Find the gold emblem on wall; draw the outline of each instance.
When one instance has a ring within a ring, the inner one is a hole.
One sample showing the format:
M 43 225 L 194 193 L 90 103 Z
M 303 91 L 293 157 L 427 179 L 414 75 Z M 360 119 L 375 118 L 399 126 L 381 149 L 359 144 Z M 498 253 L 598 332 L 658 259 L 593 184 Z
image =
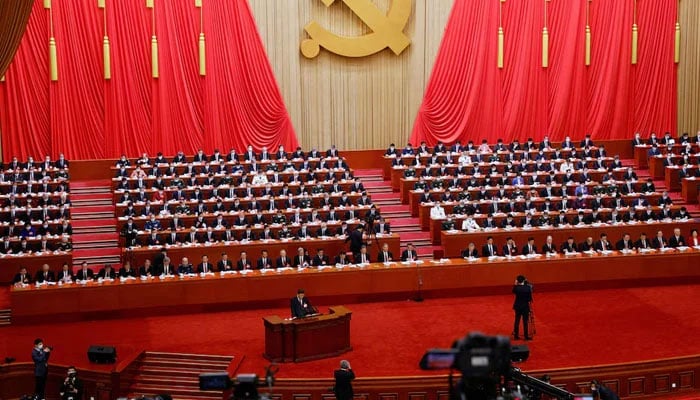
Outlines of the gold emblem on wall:
M 300 47 L 302 54 L 308 58 L 314 58 L 319 54 L 321 46 L 332 53 L 348 57 L 363 57 L 379 52 L 388 46 L 397 56 L 410 45 L 410 40 L 403 32 L 411 13 L 412 0 L 392 0 L 390 8 L 386 14 L 381 10 L 370 0 L 341 0 L 362 20 L 373 32 L 360 36 L 350 37 L 337 35 L 326 29 L 314 21 L 309 22 L 304 28 L 310 39 L 303 40 Z M 331 6 L 336 0 L 321 0 L 327 8 Z

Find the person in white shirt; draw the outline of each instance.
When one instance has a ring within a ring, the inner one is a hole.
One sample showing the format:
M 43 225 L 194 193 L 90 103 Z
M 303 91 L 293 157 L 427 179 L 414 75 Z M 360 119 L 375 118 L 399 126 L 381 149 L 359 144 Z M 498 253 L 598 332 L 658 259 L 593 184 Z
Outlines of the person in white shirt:
M 691 232 L 691 236 L 689 241 L 689 245 L 694 247 L 696 246 L 700 246 L 700 238 L 698 235 L 698 231 L 697 229 L 693 229 Z
M 475 220 L 470 216 L 468 216 L 462 223 L 462 230 L 471 232 L 479 230 L 479 226 Z
M 255 185 L 263 185 L 268 183 L 268 180 L 266 175 L 260 170 L 258 170 L 257 174 L 253 177 L 252 184 Z
M 430 214 L 431 219 L 442 219 L 446 218 L 445 210 L 444 209 L 437 201 L 431 209 Z
M 568 160 L 564 160 L 564 161 L 560 166 L 560 172 L 567 172 L 568 170 L 572 170 L 572 166 L 569 162 Z
M 472 162 L 471 158 L 467 152 L 468 151 L 463 151 L 459 157 L 458 160 L 459 165 L 462 166 L 468 165 L 472 163 Z

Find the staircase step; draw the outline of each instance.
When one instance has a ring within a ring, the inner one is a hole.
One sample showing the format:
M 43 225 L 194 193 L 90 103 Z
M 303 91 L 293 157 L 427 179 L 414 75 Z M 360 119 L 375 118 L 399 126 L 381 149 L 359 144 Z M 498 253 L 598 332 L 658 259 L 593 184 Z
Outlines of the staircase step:
M 229 355 L 216 355 L 204 354 L 182 353 L 172 353 L 152 351 L 149 351 L 144 353 L 144 359 L 148 360 L 153 359 L 174 359 L 190 361 L 191 360 L 208 360 L 213 361 L 226 362 L 230 363 L 233 359 L 233 357 Z
M 202 400 L 221 399 L 224 392 L 213 392 L 213 394 L 209 392 L 201 392 L 201 395 L 194 395 L 190 394 L 185 397 L 180 397 L 190 400 Z M 157 393 L 153 392 L 130 392 L 127 397 L 129 399 L 139 399 L 143 397 L 149 398 L 154 395 L 166 393 L 171 393 L 167 391 L 161 391 Z M 175 399 L 179 399 L 176 396 Z
M 105 207 L 109 206 L 113 206 L 113 202 L 111 198 L 109 199 L 99 200 L 75 200 L 71 199 L 71 202 L 74 209 L 79 208 L 93 206 L 101 206 Z
M 130 391 L 135 393 L 151 395 L 167 393 L 176 399 L 193 399 L 197 398 L 208 399 L 221 399 L 223 395 L 223 392 L 219 392 L 209 391 L 205 392 L 199 390 L 198 386 L 174 385 L 169 383 L 165 378 L 162 384 L 140 384 L 138 383 L 131 386 Z
M 90 212 L 86 213 L 72 212 L 71 217 L 72 221 L 83 220 L 90 220 L 99 219 L 114 218 L 114 212 Z
M 72 222 L 73 228 L 80 227 L 80 228 L 87 227 L 103 227 L 108 226 L 112 227 L 113 230 L 116 225 L 116 222 L 114 218 L 98 218 L 100 219 L 83 220 Z
M 102 241 L 94 242 L 74 243 L 73 246 L 74 250 L 94 249 L 97 248 L 114 248 L 119 246 L 119 242 L 115 240 L 113 241 Z
M 80 243 L 96 242 L 103 241 L 118 240 L 118 234 L 113 231 L 108 233 L 92 234 L 75 234 L 72 236 L 72 240 L 73 244 Z
M 114 233 L 116 230 L 116 226 L 102 226 L 98 227 L 74 227 L 73 231 L 75 235 L 86 235 L 93 234 L 110 233 Z
M 230 363 L 230 360 L 222 362 L 222 361 L 195 360 L 185 359 L 170 359 L 166 358 L 160 359 L 154 359 L 148 358 L 135 362 L 135 365 L 149 368 L 153 368 L 175 370 L 195 370 L 204 371 L 208 370 L 210 371 L 225 370 Z

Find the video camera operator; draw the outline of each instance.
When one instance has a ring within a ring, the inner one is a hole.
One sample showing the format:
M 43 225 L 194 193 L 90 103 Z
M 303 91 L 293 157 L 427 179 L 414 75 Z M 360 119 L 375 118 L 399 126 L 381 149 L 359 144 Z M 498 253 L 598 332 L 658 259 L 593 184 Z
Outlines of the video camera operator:
M 612 391 L 612 390 L 601 384 L 597 380 L 593 380 L 591 383 L 591 391 L 594 397 L 598 397 L 601 400 L 619 400 L 619 396 Z
M 516 280 L 512 290 L 512 292 L 515 296 L 513 307 L 515 314 L 513 336 L 515 340 L 520 340 L 519 329 L 520 321 L 522 318 L 525 340 L 533 340 L 529 333 L 530 304 L 532 301 L 532 288 L 524 275 L 519 275 Z
M 62 400 L 78 400 L 82 399 L 83 387 L 83 383 L 81 379 L 77 376 L 77 369 L 73 366 L 69 366 L 67 370 L 67 375 L 61 385 L 60 389 L 60 393 Z

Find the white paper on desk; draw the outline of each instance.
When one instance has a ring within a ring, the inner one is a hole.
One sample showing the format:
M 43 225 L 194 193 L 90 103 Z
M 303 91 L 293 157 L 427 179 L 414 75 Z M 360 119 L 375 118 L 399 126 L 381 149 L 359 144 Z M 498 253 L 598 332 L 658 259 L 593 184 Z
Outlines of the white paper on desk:
M 690 248 L 687 246 L 680 246 L 676 248 L 678 249 L 676 250 L 681 251 L 686 251 Z
M 578 252 L 565 252 L 564 255 L 567 256 L 573 256 L 578 255 Z
M 693 246 L 693 248 L 697 249 L 695 250 L 700 250 L 700 245 L 696 246 Z
M 525 257 L 528 259 L 540 258 L 543 256 L 540 254 L 529 254 Z
M 274 270 L 275 269 L 268 268 L 264 268 L 259 271 L 263 274 L 266 274 L 268 272 L 273 272 Z
M 278 268 L 277 271 L 280 272 L 289 271 L 294 269 L 291 267 L 284 267 L 282 268 Z
M 329 265 L 325 265 L 323 266 L 318 266 L 318 270 L 321 271 L 322 271 L 326 269 L 332 268 L 334 267 Z
M 676 250 L 673 248 L 669 247 L 666 247 L 658 249 L 662 252 L 671 251 Z
M 612 253 L 615 251 L 609 250 L 605 250 L 601 251 L 601 254 L 606 255 L 614 254 Z
M 245 275 L 246 275 L 253 272 L 253 270 L 247 270 L 246 269 L 238 271 L 240 274 Z

